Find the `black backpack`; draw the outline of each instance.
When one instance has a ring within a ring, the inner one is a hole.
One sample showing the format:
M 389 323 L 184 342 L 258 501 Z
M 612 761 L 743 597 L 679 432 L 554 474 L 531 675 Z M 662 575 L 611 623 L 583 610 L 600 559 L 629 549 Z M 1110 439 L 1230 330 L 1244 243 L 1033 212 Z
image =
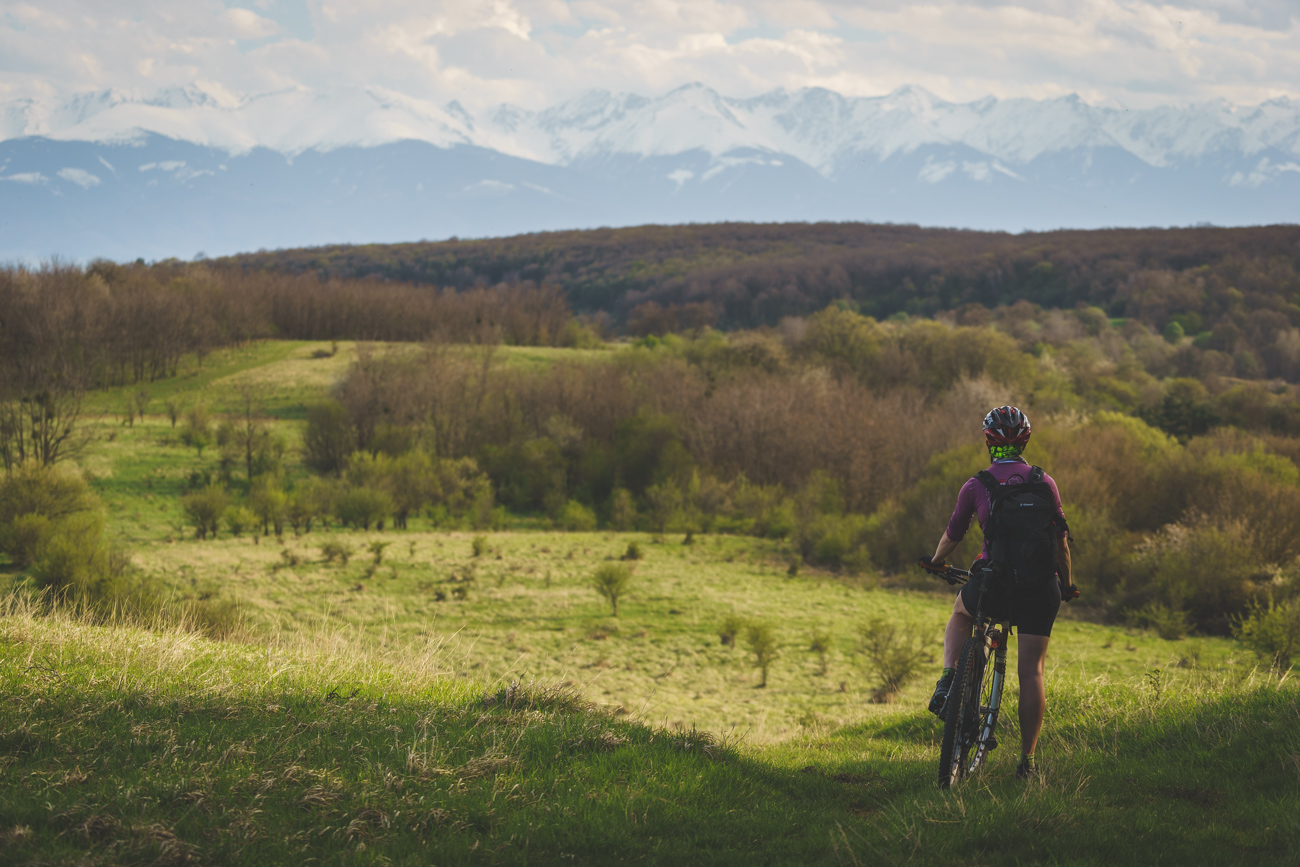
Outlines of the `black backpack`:
M 1033 466 L 1027 482 L 1003 485 L 986 469 L 975 476 L 989 490 L 991 509 L 985 532 L 990 544 L 992 566 L 1007 584 L 1018 590 L 1027 590 L 1039 587 L 1056 577 L 1058 542 L 1061 533 L 1069 530 L 1057 513 L 1052 488 L 1043 480 L 1044 472 L 1040 467 Z

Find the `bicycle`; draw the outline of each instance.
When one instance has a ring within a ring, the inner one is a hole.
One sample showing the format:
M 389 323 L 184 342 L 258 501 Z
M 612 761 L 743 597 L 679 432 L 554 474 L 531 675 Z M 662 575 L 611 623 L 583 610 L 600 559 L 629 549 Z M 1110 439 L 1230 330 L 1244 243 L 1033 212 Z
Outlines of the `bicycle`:
M 984 601 L 993 575 L 987 570 L 981 581 L 972 634 L 963 644 L 958 663 L 943 709 L 944 730 L 941 744 L 938 786 L 945 789 L 974 773 L 983 765 L 989 752 L 998 746 L 995 731 L 1000 710 L 1006 671 L 1007 639 L 1010 633 L 1010 620 L 984 614 Z M 967 584 L 973 573 L 947 565 L 937 567 L 923 559 L 920 564 L 927 571 L 945 579 L 950 585 Z M 1068 590 L 1061 588 L 1064 601 L 1071 601 L 1080 595 L 1077 587 L 1071 585 Z M 991 671 L 988 663 L 991 655 L 993 659 Z
M 975 772 L 982 766 L 989 752 L 998 745 L 994 731 L 1001 708 L 1002 693 L 1005 680 L 1008 621 L 998 621 L 983 612 L 984 600 L 989 581 L 981 580 L 973 633 L 963 644 L 958 663 L 943 709 L 944 730 L 941 744 L 938 786 L 946 788 Z M 923 562 L 923 568 L 947 580 L 950 585 L 964 585 L 972 576 L 972 572 L 949 566 L 936 567 Z M 993 659 L 991 670 L 988 664 L 991 655 Z

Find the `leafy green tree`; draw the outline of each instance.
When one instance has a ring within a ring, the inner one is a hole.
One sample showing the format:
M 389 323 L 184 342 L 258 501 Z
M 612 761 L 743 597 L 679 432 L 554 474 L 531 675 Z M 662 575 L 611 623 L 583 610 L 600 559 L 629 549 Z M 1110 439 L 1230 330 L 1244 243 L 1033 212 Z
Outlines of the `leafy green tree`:
M 215 539 L 217 535 L 220 521 L 225 511 L 230 504 L 230 497 L 225 490 L 215 485 L 210 485 L 204 489 L 185 495 L 182 499 L 182 509 L 190 524 L 196 528 L 196 536 L 201 539 L 206 539 L 210 533 Z
M 372 526 L 380 523 L 393 512 L 393 502 L 391 497 L 384 491 L 369 487 L 349 487 L 340 497 L 336 506 L 337 517 L 346 525 L 368 530 Z
M 340 475 L 346 467 L 348 458 L 356 448 L 355 432 L 346 408 L 336 401 L 331 400 L 308 407 L 306 428 L 303 437 L 303 447 L 304 463 L 314 471 L 327 475 Z
M 267 535 L 273 530 L 277 536 L 282 534 L 287 515 L 289 499 L 283 488 L 283 481 L 277 474 L 269 473 L 255 478 L 249 490 L 248 498 L 249 506 L 262 523 L 263 534 Z
M 761 670 L 761 680 L 758 685 L 761 689 L 767 686 L 769 670 L 771 665 L 780 655 L 776 633 L 773 627 L 769 624 L 761 622 L 752 622 L 745 627 L 744 638 L 750 651 L 754 656 L 754 665 Z
M 608 601 L 612 607 L 612 615 L 617 617 L 619 599 L 625 595 L 632 582 L 632 572 L 626 565 L 611 562 L 602 564 L 597 570 L 592 579 L 592 586 L 600 596 Z

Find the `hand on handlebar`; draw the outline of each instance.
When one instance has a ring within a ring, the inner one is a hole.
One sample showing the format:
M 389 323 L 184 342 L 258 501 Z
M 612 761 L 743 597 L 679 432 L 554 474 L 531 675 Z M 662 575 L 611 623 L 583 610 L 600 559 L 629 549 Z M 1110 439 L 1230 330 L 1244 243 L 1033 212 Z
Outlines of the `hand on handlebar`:
M 958 579 L 951 574 L 951 567 L 943 563 L 934 564 L 932 556 L 927 555 L 919 558 L 919 562 L 923 569 L 944 578 L 951 585 L 959 584 Z
M 1078 586 L 1071 583 L 1069 585 L 1061 584 L 1060 589 L 1062 600 L 1068 603 L 1080 597 L 1081 593 Z

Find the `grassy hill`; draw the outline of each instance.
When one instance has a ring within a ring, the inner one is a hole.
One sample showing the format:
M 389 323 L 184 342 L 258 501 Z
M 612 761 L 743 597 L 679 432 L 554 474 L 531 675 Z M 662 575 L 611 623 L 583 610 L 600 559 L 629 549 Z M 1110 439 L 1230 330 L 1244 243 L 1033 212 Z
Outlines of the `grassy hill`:
M 218 454 L 186 448 L 161 410 L 170 396 L 233 412 L 242 382 L 264 382 L 274 429 L 288 444 L 287 473 L 303 473 L 294 449 L 305 407 L 347 369 L 353 346 L 267 342 L 214 354 L 176 379 L 153 383 L 146 417 L 127 427 L 117 414 L 129 393 L 100 392 L 90 398 L 89 445 L 78 460 L 107 507 L 109 534 L 128 549 L 137 568 L 175 597 L 226 602 L 225 642 L 168 624 L 114 624 L 41 609 L 20 594 L 7 597 L 0 623 L 0 860 L 7 864 L 455 864 L 688 863 L 753 864 L 1273 863 L 1292 857 L 1300 840 L 1300 697 L 1292 679 L 1266 673 L 1236 641 L 1208 636 L 1168 641 L 1146 632 L 1090 621 L 1087 610 L 1065 610 L 1048 657 L 1049 711 L 1040 751 L 1043 779 L 1027 786 L 1014 778 L 1018 733 L 1013 713 L 1005 715 L 1000 748 L 983 775 L 945 794 L 934 787 L 940 727 L 923 709 L 951 596 L 921 579 L 791 569 L 787 542 L 744 537 L 555 532 L 536 517 L 512 518 L 504 531 L 476 533 L 414 519 L 405 531 L 333 530 L 196 540 L 180 513 L 180 492 L 191 474 L 216 470 Z M 891 702 L 874 702 L 880 667 L 862 640 L 865 629 L 921 651 L 916 675 Z M 746 643 L 722 644 L 722 625 L 733 615 L 772 626 L 781 652 L 763 689 Z M 617 618 L 588 584 L 597 567 L 623 557 L 634 543 L 642 553 Z M 547 365 L 558 350 L 502 350 L 512 364 Z M 325 562 L 326 541 L 352 548 L 349 562 Z M 818 633 L 830 637 L 824 661 L 810 646 Z
M 213 643 L 184 632 L 91 626 L 65 617 L 39 617 L 11 606 L 0 620 L 0 674 L 8 700 L 0 706 L 3 782 L 0 786 L 0 831 L 5 863 L 154 864 L 700 863 L 747 864 L 1279 863 L 1294 854 L 1299 733 L 1294 686 L 1191 669 L 1137 678 L 1056 673 L 1040 782 L 1025 786 L 1013 777 L 1014 746 L 1004 748 L 983 776 L 946 794 L 933 787 L 936 726 L 914 703 L 886 713 L 864 712 L 856 722 L 764 745 L 622 720 L 590 708 L 569 690 L 524 682 L 521 687 L 446 676 L 436 642 L 281 641 L 255 645 Z

